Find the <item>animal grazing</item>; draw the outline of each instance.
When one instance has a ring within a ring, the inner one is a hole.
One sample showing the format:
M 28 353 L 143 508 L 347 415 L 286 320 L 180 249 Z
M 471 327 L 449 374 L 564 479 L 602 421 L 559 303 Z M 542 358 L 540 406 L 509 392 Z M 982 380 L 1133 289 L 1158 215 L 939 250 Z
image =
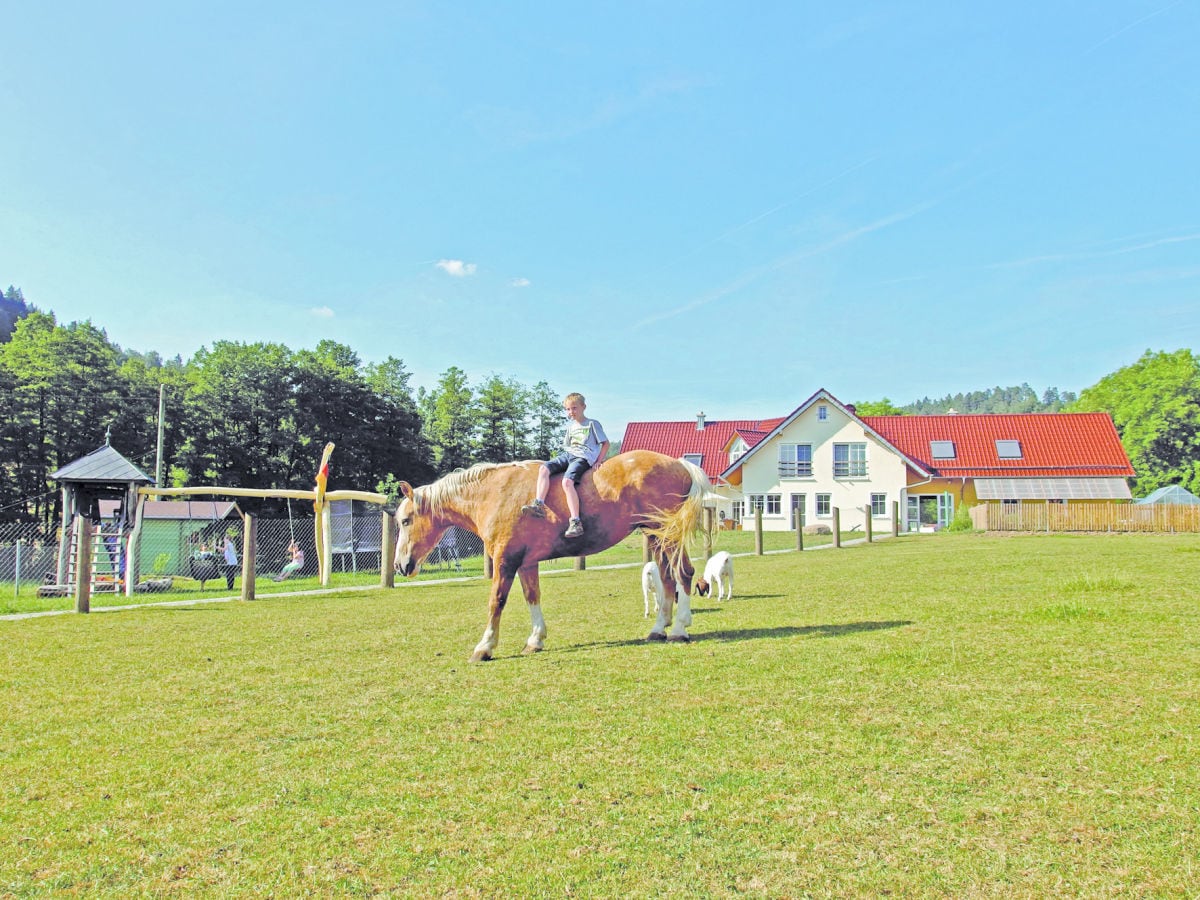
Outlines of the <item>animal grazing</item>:
M 475 662 L 492 659 L 498 645 L 500 620 L 514 580 L 520 579 L 533 627 L 523 652 L 542 651 L 547 632 L 541 605 L 538 563 L 544 559 L 595 554 L 617 543 L 637 528 L 642 528 L 663 581 L 663 598 L 648 641 L 690 641 L 686 628 L 691 624 L 690 593 L 694 571 L 686 552 L 687 539 L 701 530 L 703 502 L 712 488 L 703 471 L 691 463 L 650 451 L 638 450 L 618 455 L 584 474 L 578 489 L 585 534 L 581 537 L 564 538 L 563 527 L 569 515 L 561 492 L 552 492 L 546 503 L 546 517 L 521 516 L 521 503 L 534 493 L 539 463 L 535 461 L 478 465 L 448 474 L 432 484 L 415 488 L 403 481 L 399 485 L 402 495 L 395 517 L 397 528 L 395 567 L 403 576 L 411 576 L 451 524 L 480 535 L 493 572 L 487 626 L 470 659 Z
M 663 584 L 657 562 L 651 561 L 644 565 L 641 578 L 644 601 L 644 617 L 648 617 L 652 596 L 654 601 L 654 608 L 657 614 L 665 600 Z
M 709 558 L 705 564 L 703 577 L 696 580 L 695 585 L 697 595 L 706 596 L 715 584 L 717 592 L 716 600 L 732 599 L 733 593 L 733 565 L 732 556 L 726 551 L 719 551 Z M 722 597 L 726 587 L 728 588 L 728 597 Z

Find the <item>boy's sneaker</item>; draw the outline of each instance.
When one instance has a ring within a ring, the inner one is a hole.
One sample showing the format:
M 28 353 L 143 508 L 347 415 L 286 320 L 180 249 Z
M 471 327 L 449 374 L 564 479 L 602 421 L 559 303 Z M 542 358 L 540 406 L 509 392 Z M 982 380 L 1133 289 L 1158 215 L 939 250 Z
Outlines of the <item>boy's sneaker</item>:
M 521 507 L 521 513 L 530 515 L 539 518 L 546 518 L 546 507 L 543 501 L 535 500 Z
M 564 537 L 570 538 L 582 536 L 584 534 L 584 530 L 580 518 L 572 518 L 570 522 L 569 526 L 564 533 Z

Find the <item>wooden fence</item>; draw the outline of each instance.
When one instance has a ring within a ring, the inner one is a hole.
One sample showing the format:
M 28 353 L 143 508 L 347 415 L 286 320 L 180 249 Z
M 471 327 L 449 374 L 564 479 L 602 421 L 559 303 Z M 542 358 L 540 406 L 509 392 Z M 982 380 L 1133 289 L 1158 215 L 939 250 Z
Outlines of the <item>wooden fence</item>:
M 989 502 L 971 508 L 973 527 L 992 531 L 1057 532 L 1117 532 L 1200 533 L 1200 505 L 1108 503 L 1074 503 L 1059 504 L 1026 501 L 1016 504 L 1007 505 L 997 502 Z

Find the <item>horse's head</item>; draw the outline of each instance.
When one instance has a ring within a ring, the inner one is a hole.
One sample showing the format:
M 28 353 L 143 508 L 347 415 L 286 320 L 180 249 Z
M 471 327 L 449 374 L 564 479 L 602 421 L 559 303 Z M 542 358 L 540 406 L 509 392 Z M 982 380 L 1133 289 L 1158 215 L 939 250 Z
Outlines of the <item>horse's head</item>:
M 436 545 L 446 526 L 436 527 L 425 503 L 409 483 L 401 481 L 400 486 L 402 496 L 395 515 L 397 533 L 394 563 L 396 572 L 408 577 L 416 573 L 419 563 Z

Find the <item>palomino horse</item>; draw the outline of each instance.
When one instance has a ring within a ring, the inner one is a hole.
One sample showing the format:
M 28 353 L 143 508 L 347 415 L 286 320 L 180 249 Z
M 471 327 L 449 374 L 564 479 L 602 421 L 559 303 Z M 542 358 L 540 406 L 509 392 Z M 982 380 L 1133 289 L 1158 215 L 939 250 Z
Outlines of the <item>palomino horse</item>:
M 701 528 L 702 503 L 710 488 L 706 475 L 693 464 L 650 451 L 639 450 L 617 455 L 585 474 L 578 488 L 585 534 L 578 538 L 563 538 L 568 516 L 562 492 L 555 483 L 547 500 L 548 516 L 541 518 L 521 514 L 520 506 L 534 496 L 539 463 L 532 461 L 498 464 L 482 464 L 452 473 L 427 486 L 415 488 L 401 481 L 402 498 L 394 518 L 398 524 L 395 570 L 408 577 L 451 525 L 479 534 L 493 569 L 488 625 L 471 658 L 475 662 L 490 660 L 497 648 L 500 621 L 514 578 L 519 576 L 534 627 L 523 652 L 542 651 L 547 631 L 541 609 L 538 562 L 547 559 L 594 554 L 612 546 L 639 527 L 644 528 L 663 578 L 665 601 L 647 640 L 689 641 L 686 628 L 691 622 L 689 593 L 694 572 L 684 548 L 689 537 Z M 672 623 L 672 604 L 677 599 L 679 607 Z

